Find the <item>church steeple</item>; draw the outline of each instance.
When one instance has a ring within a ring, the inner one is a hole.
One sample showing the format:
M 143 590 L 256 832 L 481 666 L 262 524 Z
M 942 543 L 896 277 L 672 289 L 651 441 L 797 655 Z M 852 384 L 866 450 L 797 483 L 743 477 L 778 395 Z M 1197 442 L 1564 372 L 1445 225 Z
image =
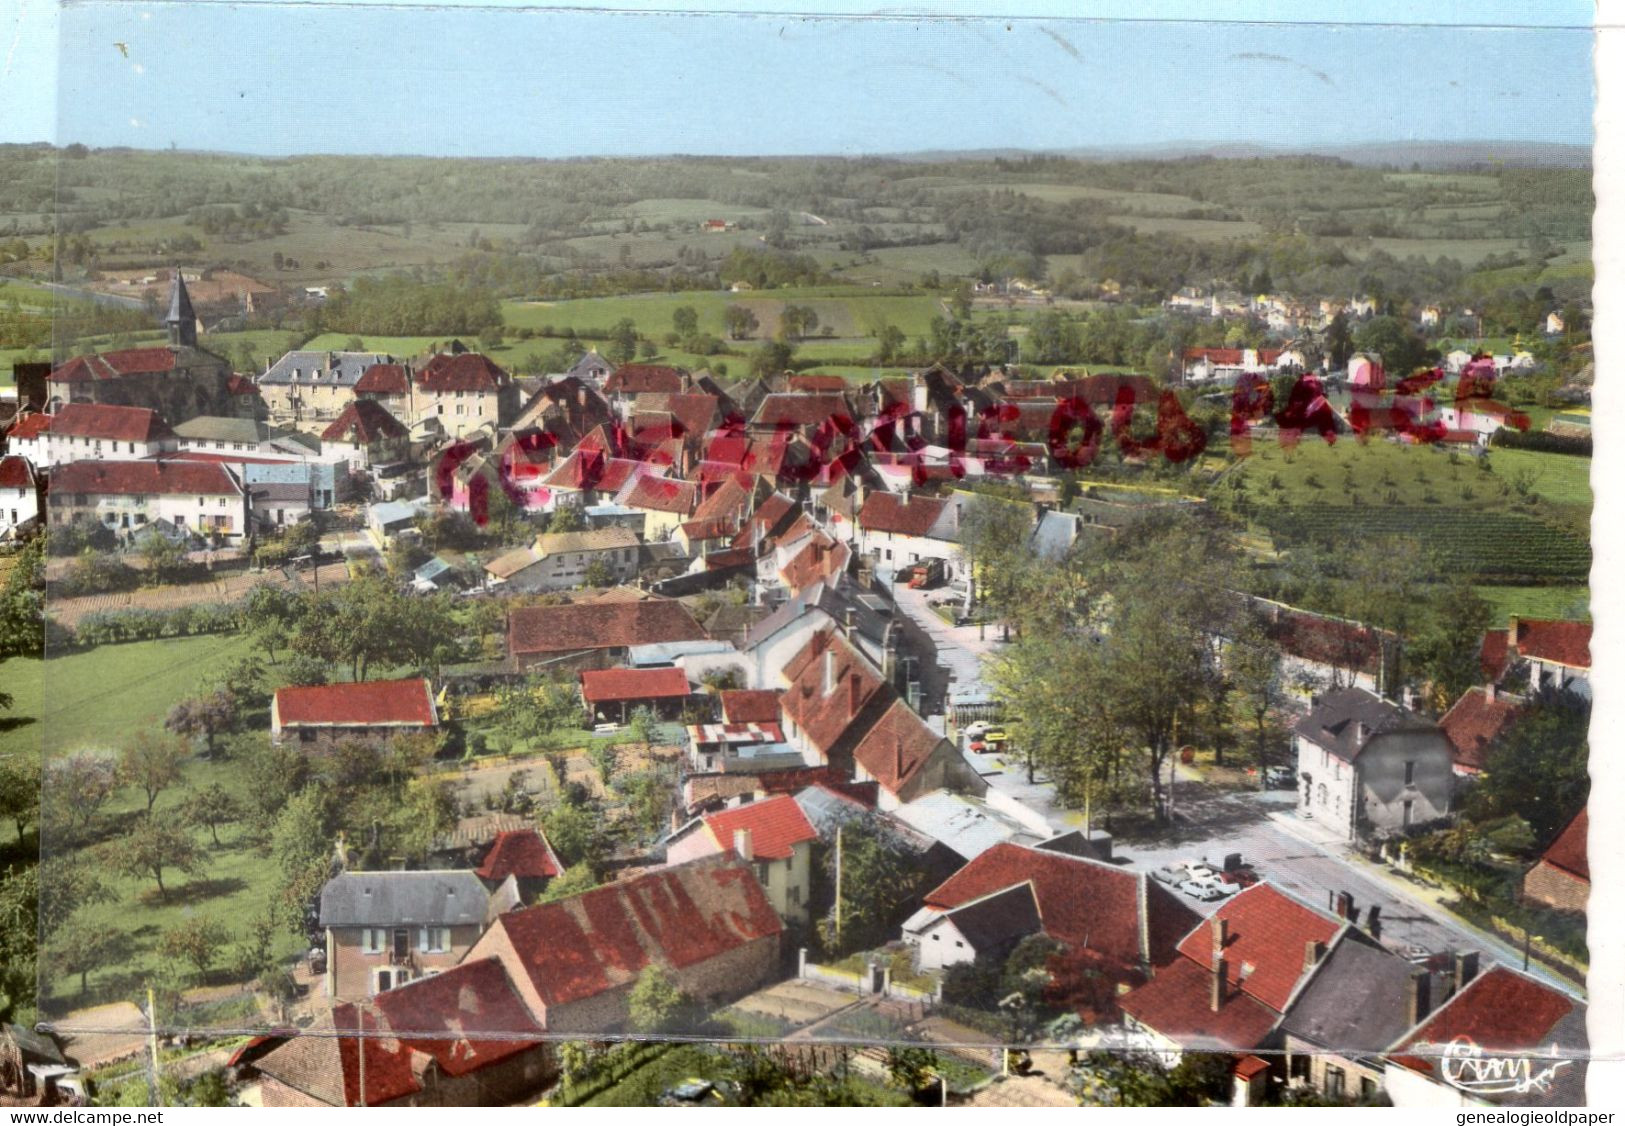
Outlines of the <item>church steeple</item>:
M 172 268 L 172 272 L 169 306 L 165 321 L 169 331 L 169 343 L 171 347 L 196 347 L 196 317 L 178 266 Z

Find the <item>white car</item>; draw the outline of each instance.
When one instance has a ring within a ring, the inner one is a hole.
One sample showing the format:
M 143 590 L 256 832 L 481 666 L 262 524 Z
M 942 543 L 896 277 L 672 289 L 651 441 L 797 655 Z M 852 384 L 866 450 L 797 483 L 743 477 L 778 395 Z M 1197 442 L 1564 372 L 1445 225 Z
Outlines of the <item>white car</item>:
M 983 721 L 977 721 L 966 726 L 963 730 L 965 737 L 969 740 L 974 740 L 979 738 L 989 730 L 990 724 Z
M 1215 877 L 1199 876 L 1189 879 L 1178 889 L 1184 894 L 1200 901 L 1210 901 L 1223 899 L 1238 890 L 1223 883 Z

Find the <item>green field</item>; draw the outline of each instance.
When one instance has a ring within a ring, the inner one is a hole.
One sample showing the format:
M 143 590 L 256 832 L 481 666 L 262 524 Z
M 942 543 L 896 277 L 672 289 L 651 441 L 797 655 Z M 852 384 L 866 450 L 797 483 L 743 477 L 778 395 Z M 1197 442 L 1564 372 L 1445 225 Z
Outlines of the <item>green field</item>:
M 1544 619 L 1589 620 L 1589 590 L 1586 586 L 1559 585 L 1555 586 L 1477 586 L 1475 591 L 1492 607 L 1492 620 L 1502 624 L 1511 616 Z
M 809 306 L 818 314 L 820 326 L 832 325 L 840 338 L 867 338 L 870 325 L 879 317 L 914 336 L 928 331 L 931 318 L 942 314 L 940 298 L 935 294 L 900 295 L 874 294 L 853 286 L 771 291 L 771 295 L 755 292 L 693 291 L 560 301 L 506 301 L 503 306 L 504 321 L 509 329 L 528 327 L 537 332 L 548 326 L 557 334 L 570 330 L 589 337 L 603 337 L 621 319 L 631 318 L 642 333 L 658 341 L 672 329 L 672 314 L 678 307 L 694 307 L 701 331 L 727 340 L 722 311 L 731 304 L 749 308 L 760 322 L 756 337 L 768 337 L 777 331 L 779 316 L 786 303 Z M 820 343 L 816 334 L 808 344 Z

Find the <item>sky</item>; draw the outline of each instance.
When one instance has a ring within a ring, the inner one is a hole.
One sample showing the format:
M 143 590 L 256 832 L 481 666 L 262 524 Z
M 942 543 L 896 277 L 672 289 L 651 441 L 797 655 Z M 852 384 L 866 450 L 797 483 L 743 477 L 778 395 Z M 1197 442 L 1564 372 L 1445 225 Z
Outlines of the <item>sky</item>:
M 941 0 L 902 11 L 831 0 L 686 0 L 687 13 L 446 4 L 432 8 L 347 4 L 0 0 L 0 142 L 37 140 L 257 153 L 345 152 L 558 157 L 672 153 L 776 154 L 1244 143 L 1283 146 L 1426 140 L 1592 142 L 1591 5 L 1571 0 L 1543 4 L 1366 2 L 1352 25 L 1338 3 L 1248 0 L 1201 6 L 1164 0 Z M 671 8 L 670 0 L 615 0 L 620 7 Z M 1190 20 L 1190 13 L 1217 11 L 1223 19 Z M 805 15 L 811 9 L 869 16 Z

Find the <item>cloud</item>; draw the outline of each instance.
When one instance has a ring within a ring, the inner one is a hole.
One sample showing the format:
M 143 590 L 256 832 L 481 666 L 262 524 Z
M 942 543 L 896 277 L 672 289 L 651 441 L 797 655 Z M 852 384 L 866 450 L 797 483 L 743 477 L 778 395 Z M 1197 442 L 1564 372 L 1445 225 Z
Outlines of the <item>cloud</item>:
M 143 127 L 143 122 L 138 118 L 132 117 L 128 120 L 131 127 L 138 128 Z
M 138 76 L 143 75 L 145 71 L 144 65 L 139 63 L 133 63 L 131 67 L 132 72 Z
M 1231 59 L 1264 61 L 1273 62 L 1297 68 L 1315 77 L 1325 84 L 1331 86 L 1335 85 L 1334 81 L 1324 72 L 1288 57 L 1270 53 L 1260 52 L 1244 52 L 1230 55 Z

